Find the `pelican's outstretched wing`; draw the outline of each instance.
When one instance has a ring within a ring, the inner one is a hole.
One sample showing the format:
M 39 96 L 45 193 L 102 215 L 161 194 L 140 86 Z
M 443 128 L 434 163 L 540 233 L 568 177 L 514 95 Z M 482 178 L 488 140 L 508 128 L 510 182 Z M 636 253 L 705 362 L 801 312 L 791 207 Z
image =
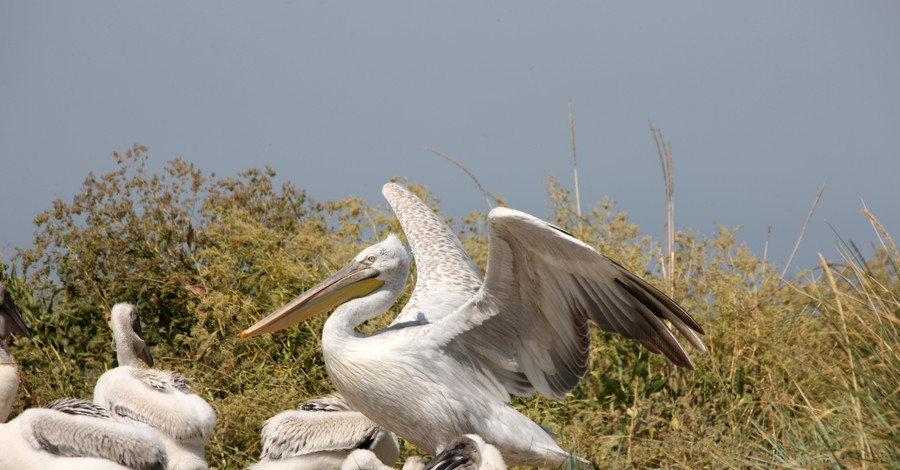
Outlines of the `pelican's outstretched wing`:
M 402 226 L 413 253 L 416 264 L 416 282 L 414 290 L 407 304 L 392 324 L 408 322 L 432 323 L 455 310 L 475 295 L 482 283 L 480 273 L 459 240 L 440 216 L 407 189 L 395 183 L 384 184 L 382 192 L 392 207 Z
M 636 340 L 653 352 L 662 353 L 679 366 L 692 369 L 692 361 L 663 320 L 671 322 L 697 350 L 706 351 L 698 335 L 704 331 L 683 309 L 661 292 L 621 266 L 557 227 L 527 214 L 507 208 L 495 208 L 488 215 L 489 237 L 489 261 L 483 286 L 470 301 L 429 329 L 429 339 L 452 349 L 476 356 L 492 369 L 510 392 L 526 396 L 536 390 L 549 397 L 560 398 L 573 389 L 586 371 L 590 341 L 589 319 L 602 329 Z

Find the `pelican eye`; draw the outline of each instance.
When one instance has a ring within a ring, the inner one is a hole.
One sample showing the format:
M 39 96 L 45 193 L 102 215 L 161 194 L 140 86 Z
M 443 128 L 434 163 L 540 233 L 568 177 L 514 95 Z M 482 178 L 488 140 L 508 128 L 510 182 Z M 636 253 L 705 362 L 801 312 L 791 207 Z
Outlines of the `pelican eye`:
M 370 255 L 364 260 L 368 263 L 374 263 L 375 259 L 376 261 L 376 256 L 374 255 Z

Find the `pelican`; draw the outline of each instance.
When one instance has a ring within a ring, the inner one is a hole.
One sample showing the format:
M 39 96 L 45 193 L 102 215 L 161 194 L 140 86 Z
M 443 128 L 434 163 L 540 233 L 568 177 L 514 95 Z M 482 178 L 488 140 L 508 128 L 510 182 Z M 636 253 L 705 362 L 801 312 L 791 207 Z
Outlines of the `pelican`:
M 204 470 L 208 468 L 204 448 L 216 424 L 216 414 L 212 407 L 202 398 L 191 391 L 188 379 L 175 372 L 144 367 L 152 367 L 153 361 L 141 330 L 138 312 L 135 306 L 127 303 L 119 303 L 112 308 L 110 319 L 119 366 L 104 373 L 97 381 L 94 391 L 94 402 L 108 409 L 115 420 L 149 427 L 158 434 L 167 449 L 169 470 Z
M 409 273 L 408 253 L 394 234 L 362 251 L 344 268 L 241 333 L 242 338 L 273 332 L 333 309 L 323 328 L 322 345 L 326 369 L 333 384 L 355 410 L 435 456 L 460 435 L 476 434 L 497 448 L 509 465 L 557 466 L 569 457 L 546 430 L 509 406 L 510 393 L 527 396 L 537 392 L 558 400 L 575 387 L 587 369 L 590 346 L 590 323 L 638 342 L 654 353 L 661 353 L 680 367 L 691 369 L 695 366 L 664 320 L 670 322 L 695 349 L 705 352 L 700 325 L 671 299 L 634 274 L 561 229 L 528 214 L 502 207 L 493 209 L 488 216 L 488 262 L 484 281 L 454 233 L 431 209 L 406 189 L 389 182 L 382 190 L 400 221 L 417 263 L 417 280 L 408 302 L 387 329 L 368 335 L 355 331 L 361 323 L 386 313 L 402 292 Z
M 493 446 L 487 443 L 478 435 L 470 434 L 456 439 L 429 463 L 423 470 L 449 470 L 453 469 L 464 470 L 506 470 L 506 466 L 500 452 Z
M 0 470 L 44 470 L 48 469 L 123 470 L 128 468 L 152 470 L 165 469 L 166 456 L 163 444 L 155 434 L 148 430 L 113 422 L 105 409 L 85 400 L 69 399 L 56 400 L 44 407 L 25 410 L 9 423 L 5 422 L 16 396 L 19 384 L 16 362 L 5 342 L 12 332 L 29 337 L 33 337 L 4 284 L 0 283 L 0 424 L 0 442 L 4 443 L 0 456 Z
M 9 415 L 20 383 L 17 364 L 6 343 L 13 333 L 31 338 L 32 334 L 21 314 L 5 284 L 0 281 L 0 423 L 5 422 Z
M 109 411 L 86 400 L 63 399 L 52 402 L 43 408 L 31 408 L 24 411 L 11 421 L 0 426 L 0 440 L 3 444 L 3 449 L 0 453 L 0 470 L 162 470 L 166 468 L 166 454 L 163 444 L 154 432 L 149 429 L 111 421 Z
M 372 452 L 366 449 L 356 449 L 348 455 L 341 465 L 340 470 L 394 470 L 394 467 L 386 465 Z M 425 466 L 424 459 L 420 456 L 409 456 L 400 470 L 422 470 Z
M 305 470 L 339 470 L 350 453 L 357 449 L 368 453 L 383 466 L 393 466 L 399 457 L 399 447 L 394 434 L 379 426 L 360 413 L 351 409 L 339 394 L 314 398 L 302 403 L 299 409 L 282 411 L 265 422 L 261 435 L 263 447 L 260 462 L 250 466 L 249 470 L 274 470 L 278 469 Z
M 31 338 L 32 334 L 26 324 L 5 283 L 0 282 L 0 336 L 4 341 L 8 339 L 12 333 Z
M 422 457 L 418 456 L 409 457 L 401 470 L 506 470 L 506 466 L 500 452 L 493 446 L 487 443 L 478 435 L 471 434 L 457 438 L 452 442 L 426 466 Z M 375 458 L 370 451 L 359 449 L 352 452 L 343 463 L 340 470 L 393 470 L 393 467 L 386 466 Z
M 17 364 L 11 352 L 7 346 L 4 340 L 0 339 L 0 423 L 5 422 L 8 417 L 15 400 L 18 389 L 20 383 Z

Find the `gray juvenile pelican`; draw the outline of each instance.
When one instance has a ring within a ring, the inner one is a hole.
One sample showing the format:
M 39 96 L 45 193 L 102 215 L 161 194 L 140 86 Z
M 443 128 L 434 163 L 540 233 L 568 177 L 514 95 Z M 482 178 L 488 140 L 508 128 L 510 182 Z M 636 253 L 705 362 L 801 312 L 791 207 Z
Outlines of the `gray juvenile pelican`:
M 20 383 L 17 364 L 14 357 L 3 339 L 0 339 L 0 423 L 5 422 L 8 417 L 14 403 Z
M 110 318 L 119 366 L 104 373 L 96 383 L 94 391 L 94 402 L 110 410 L 114 420 L 150 427 L 157 433 L 165 445 L 169 461 L 168 470 L 204 470 L 208 468 L 204 448 L 216 424 L 216 414 L 212 407 L 202 398 L 191 391 L 188 379 L 175 372 L 144 367 L 154 365 L 142 333 L 137 309 L 132 304 L 120 303 L 113 307 Z
M 108 411 L 86 400 L 65 399 L 52 402 L 43 408 L 29 408 L 8 423 L 0 424 L 0 441 L 4 446 L 0 453 L 0 470 L 164 470 L 166 466 L 166 456 L 164 446 L 154 432 L 146 428 L 111 421 Z
M 128 468 L 152 470 L 165 469 L 166 457 L 163 444 L 155 434 L 148 430 L 110 421 L 107 410 L 85 400 L 69 399 L 57 400 L 44 407 L 25 410 L 9 423 L 5 423 L 16 396 L 19 381 L 16 363 L 5 342 L 12 332 L 30 337 L 31 333 L 5 286 L 0 282 L 0 424 L 0 440 L 3 444 L 0 454 L 0 470 L 45 470 L 49 469 L 124 470 Z
M 487 443 L 478 435 L 470 434 L 456 439 L 431 461 L 423 470 L 506 470 L 506 465 L 499 451 L 493 446 Z
M 282 411 L 265 422 L 261 434 L 263 447 L 259 463 L 249 466 L 250 470 L 330 470 L 339 470 L 350 453 L 357 449 L 368 453 L 383 466 L 393 466 L 399 457 L 399 448 L 395 435 L 373 422 L 362 414 L 351 409 L 339 394 L 310 399 L 302 403 L 299 409 Z
M 394 467 L 386 465 L 375 456 L 371 451 L 364 449 L 356 449 L 348 455 L 340 467 L 340 470 L 395 470 Z M 422 470 L 425 466 L 424 459 L 420 456 L 409 456 L 400 470 Z
M 0 339 L 7 341 L 12 333 L 22 336 L 33 337 L 10 293 L 5 283 L 0 282 Z
M 484 282 L 456 236 L 434 212 L 403 187 L 390 183 L 382 190 L 401 222 L 415 257 L 418 274 L 413 295 L 389 328 L 371 335 L 359 334 L 355 327 L 386 312 L 400 295 L 410 272 L 407 251 L 394 235 L 362 251 L 348 266 L 241 333 L 245 337 L 274 332 L 334 308 L 324 327 L 322 341 L 325 363 L 333 384 L 353 408 L 435 456 L 460 435 L 477 434 L 499 449 L 509 465 L 557 466 L 569 457 L 549 433 L 509 405 L 509 393 L 528 396 L 536 391 L 557 400 L 573 389 L 587 370 L 591 320 L 602 329 L 636 340 L 653 352 L 663 354 L 680 367 L 693 368 L 693 363 L 664 320 L 670 321 L 697 350 L 706 350 L 698 335 L 704 331 L 679 305 L 637 276 L 559 228 L 527 214 L 507 208 L 494 208 L 487 217 L 489 250 L 488 264 Z
M 27 326 L 11 296 L 5 284 L 0 281 L 0 423 L 5 422 L 9 415 L 20 383 L 17 364 L 6 343 L 12 333 L 22 336 L 32 337 L 32 333 Z

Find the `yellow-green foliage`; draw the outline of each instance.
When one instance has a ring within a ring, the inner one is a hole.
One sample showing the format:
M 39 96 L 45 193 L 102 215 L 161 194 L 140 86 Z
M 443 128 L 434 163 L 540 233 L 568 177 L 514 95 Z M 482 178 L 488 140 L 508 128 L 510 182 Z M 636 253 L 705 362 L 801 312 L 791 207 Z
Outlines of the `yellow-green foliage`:
M 148 174 L 146 149 L 136 146 L 118 158 L 119 170 L 98 177 L 91 174 L 71 202 L 59 201 L 36 218 L 35 247 L 18 254 L 19 270 L 2 265 L 2 274 L 36 334 L 33 340 L 15 338 L 13 348 L 26 378 L 13 413 L 65 396 L 90 397 L 96 377 L 115 364 L 106 316 L 114 302 L 137 303 L 158 365 L 194 377 L 194 390 L 209 400 L 219 414 L 219 423 L 206 452 L 212 468 L 243 468 L 260 454 L 259 431 L 264 420 L 308 397 L 332 391 L 320 355 L 320 332 L 324 316 L 275 334 L 241 340 L 239 332 L 346 263 L 359 249 L 390 232 L 403 234 L 388 208 L 355 199 L 318 203 L 292 184 L 273 187 L 274 171 L 252 169 L 228 179 L 209 178 L 184 160 L 171 161 L 161 174 Z M 579 216 L 573 209 L 570 191 L 551 178 L 548 184 L 552 221 L 662 288 L 685 306 L 705 328 L 709 354 L 693 354 L 698 370 L 689 373 L 621 338 L 594 329 L 591 369 L 568 400 L 554 401 L 539 397 L 513 399 L 517 408 L 560 435 L 560 444 L 590 459 L 597 467 L 721 468 L 883 468 L 900 466 L 897 428 L 900 424 L 900 356 L 897 352 L 900 304 L 900 258 L 887 233 L 879 232 L 886 244 L 872 259 L 861 259 L 849 245 L 838 263 L 825 261 L 797 280 L 782 280 L 772 266 L 736 242 L 735 228 L 722 227 L 714 234 L 677 232 L 674 271 L 669 278 L 660 278 L 661 249 L 608 200 Z M 478 265 L 486 266 L 485 213 L 475 212 L 459 221 L 450 221 Z M 405 182 L 437 211 L 439 203 L 423 186 Z M 387 325 L 387 316 L 362 327 L 367 332 Z M 406 443 L 403 454 L 420 452 Z

